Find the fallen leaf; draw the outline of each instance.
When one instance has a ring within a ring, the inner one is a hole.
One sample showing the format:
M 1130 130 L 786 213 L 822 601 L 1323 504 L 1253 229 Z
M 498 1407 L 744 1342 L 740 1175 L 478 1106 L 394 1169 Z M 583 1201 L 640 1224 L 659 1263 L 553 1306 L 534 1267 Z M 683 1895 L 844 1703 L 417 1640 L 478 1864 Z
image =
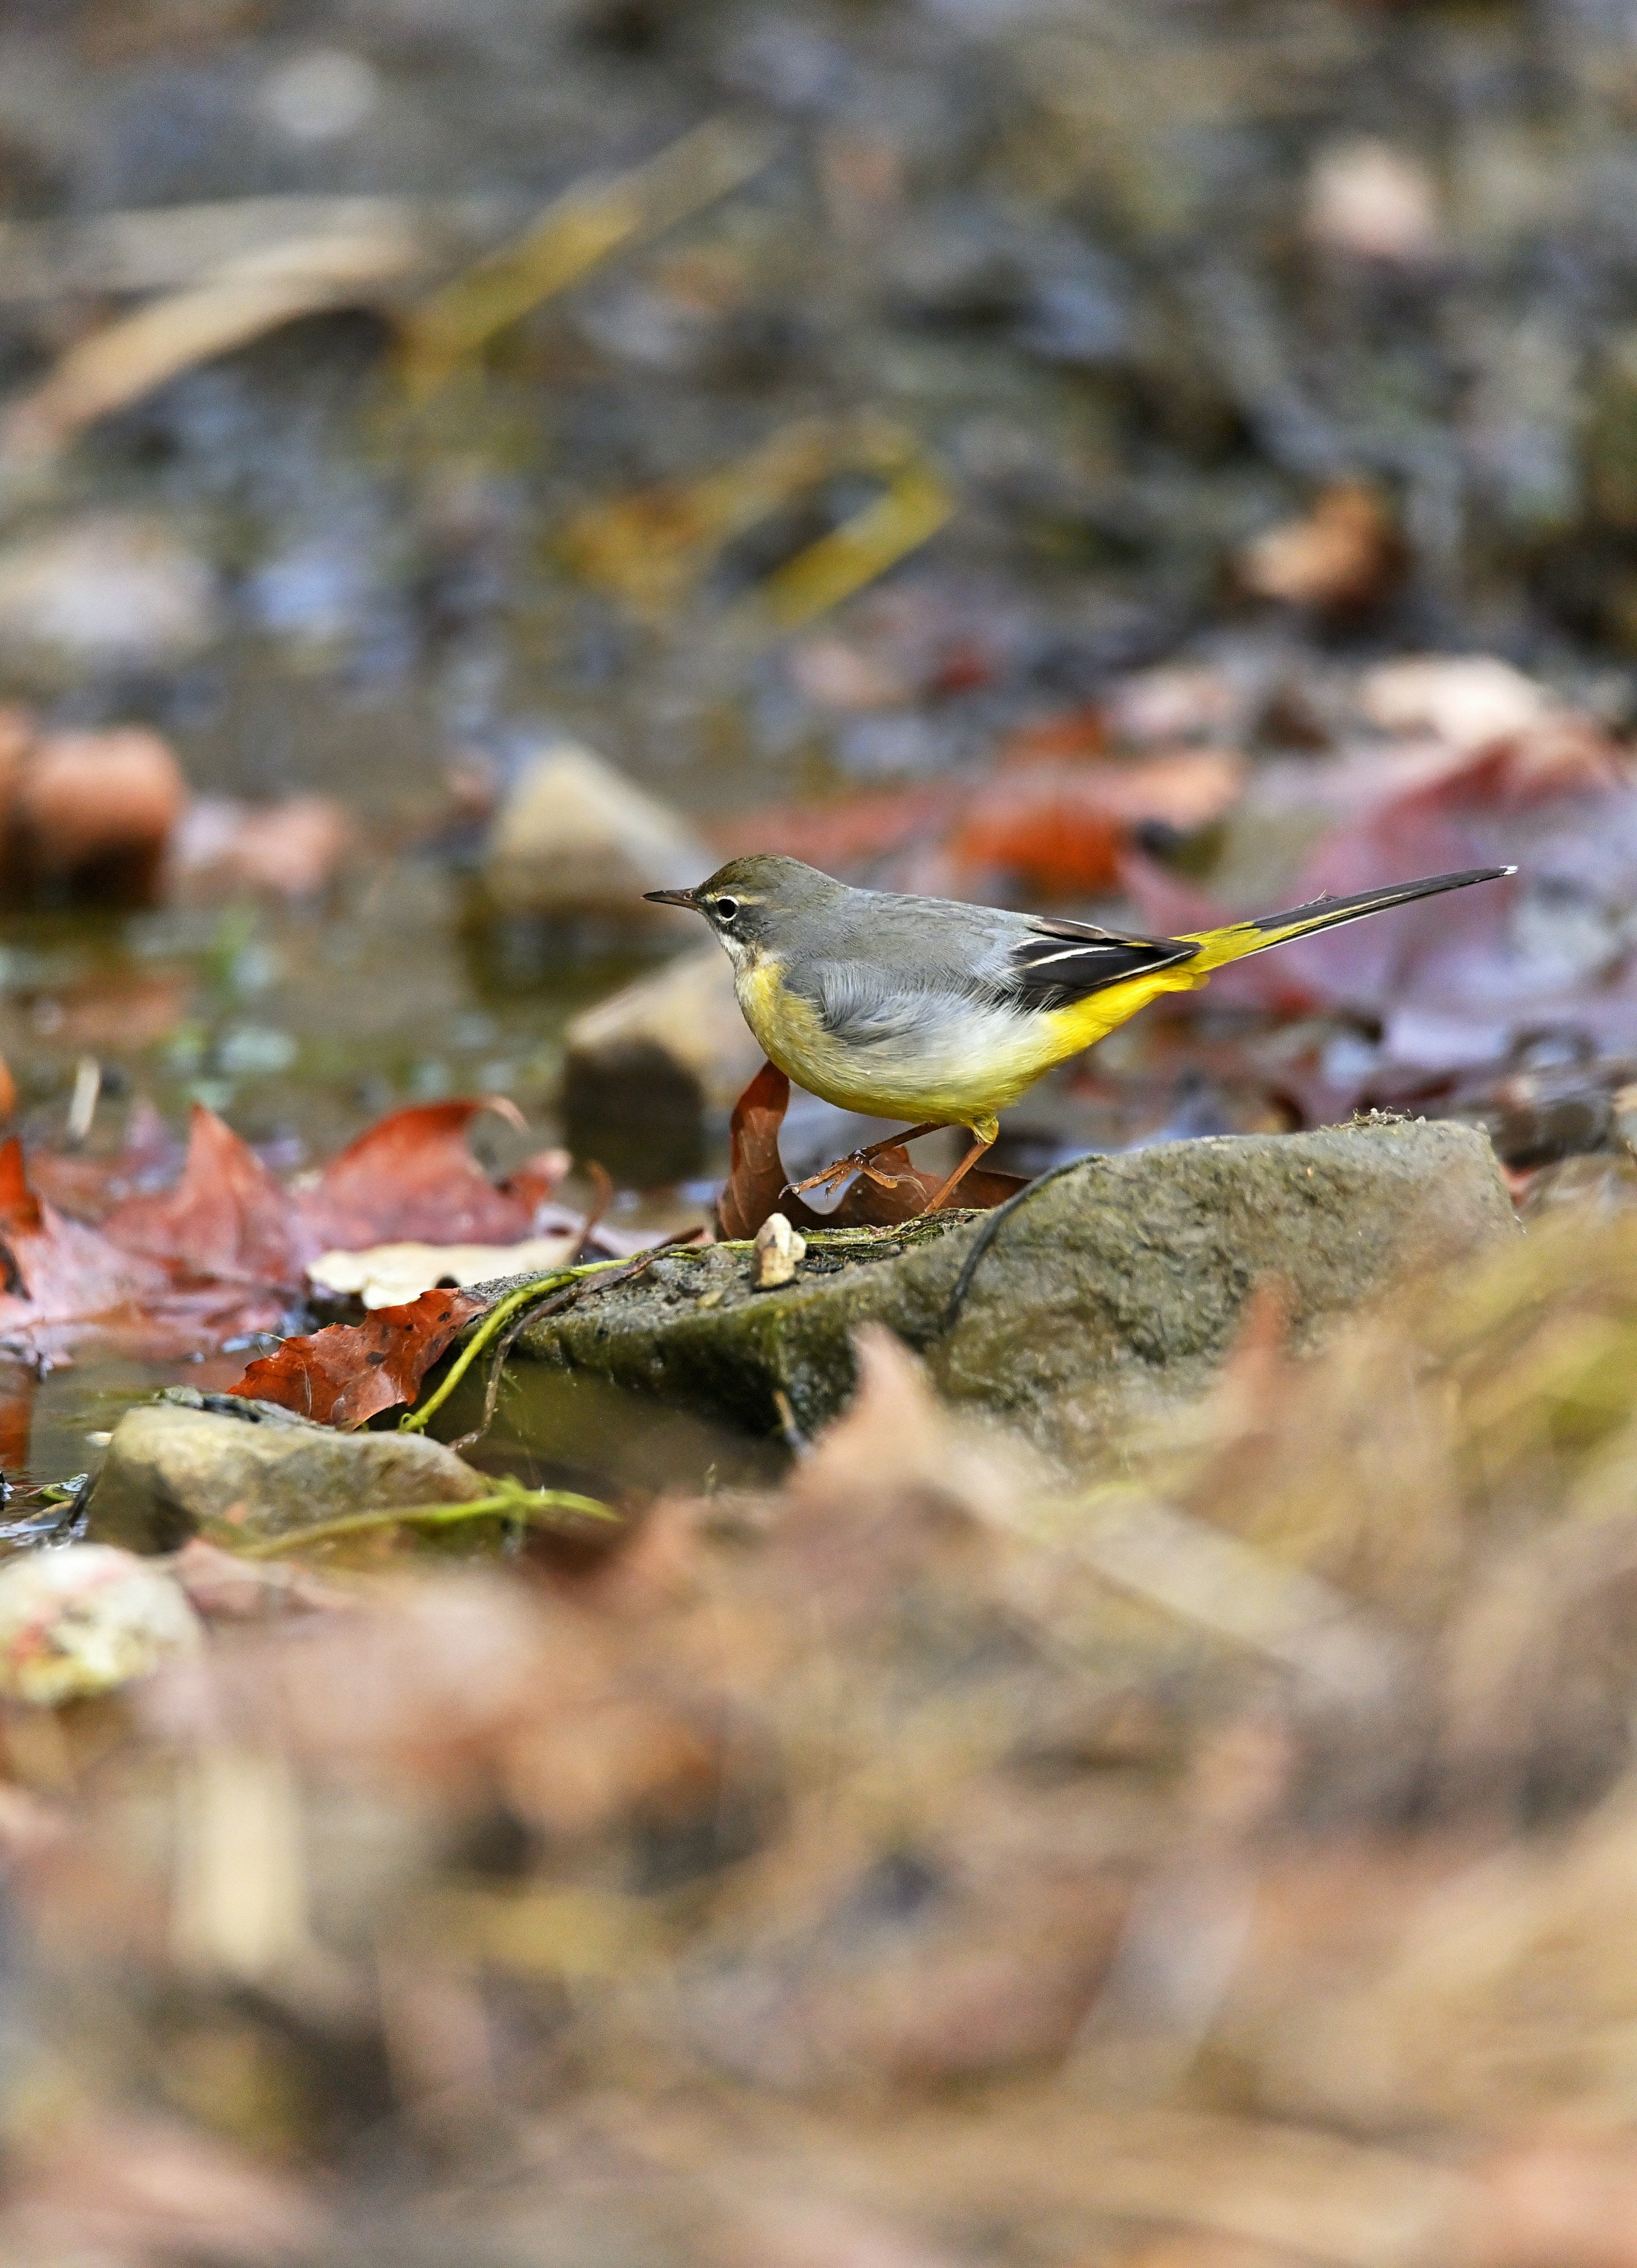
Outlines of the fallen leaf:
M 916 1170 L 901 1145 L 881 1152 L 874 1162 L 888 1183 L 860 1173 L 833 1211 L 819 1213 L 787 1191 L 787 1180 L 779 1149 L 779 1133 L 789 1106 L 789 1079 L 767 1062 L 738 1099 L 730 1119 L 730 1175 L 717 1202 L 718 1224 L 724 1239 L 752 1239 L 774 1212 L 782 1213 L 792 1226 L 804 1231 L 839 1227 L 890 1226 L 923 1213 L 945 1176 Z M 960 1185 L 961 1206 L 984 1210 L 1004 1202 L 1026 1184 L 1017 1177 L 974 1168 Z
M 450 1100 L 400 1110 L 368 1130 L 324 1168 L 313 1186 L 295 1189 L 295 1204 L 312 1250 L 363 1250 L 389 1241 L 515 1243 L 532 1233 L 534 1208 L 525 1197 L 496 1187 L 483 1173 L 465 1141 L 466 1131 L 476 1117 L 492 1108 L 517 1122 L 516 1108 L 502 1099 Z
M 203 1105 L 193 1107 L 188 1146 L 180 1181 L 167 1194 L 130 1197 L 107 1216 L 102 1226 L 105 1237 L 125 1250 L 176 1264 L 191 1278 L 295 1291 L 300 1287 L 307 1244 L 291 1196 L 235 1133 Z
M 1521 864 L 1520 879 L 1428 899 L 1381 917 L 1299 940 L 1242 962 L 1212 979 L 1213 997 L 1288 1014 L 1340 1005 L 1383 1017 L 1391 1050 L 1407 1064 L 1473 1063 L 1503 1057 L 1516 1029 L 1549 1024 L 1575 1027 L 1610 1048 L 1637 1044 L 1637 969 L 1631 969 L 1626 913 L 1637 887 L 1637 792 L 1626 755 L 1592 719 L 1548 712 L 1531 726 L 1464 747 L 1453 741 L 1444 758 L 1369 805 L 1326 836 L 1277 898 L 1283 906 L 1479 865 Z M 1162 933 L 1186 933 L 1275 909 L 1264 902 L 1232 910 L 1138 855 L 1125 856 L 1119 875 L 1142 923 Z
M 1005 746 L 1003 770 L 965 792 L 946 784 L 864 792 L 827 806 L 774 806 L 716 829 L 717 843 L 728 852 L 790 855 L 827 871 L 855 872 L 941 845 L 950 870 L 949 888 L 958 892 L 998 869 L 1031 890 L 1081 892 L 1113 886 L 1119 857 L 1146 822 L 1191 834 L 1221 818 L 1244 790 L 1247 768 L 1238 753 L 1218 747 L 1178 749 L 1132 760 L 1098 759 L 1103 726 L 1095 712 L 1076 711 L 1025 729 Z
M 31 1351 L 43 1351 L 40 1336 L 48 1327 L 94 1316 L 126 1305 L 160 1301 L 170 1286 L 168 1273 L 151 1260 L 114 1246 L 99 1231 L 65 1218 L 30 1189 L 20 1143 L 15 1137 L 0 1147 L 0 1256 L 5 1263 L 7 1288 L 0 1296 L 0 1343 Z
M 0 1367 L 0 1476 L 17 1476 L 28 1468 L 34 1400 L 38 1390 L 37 1374 L 31 1366 L 9 1361 Z
M 1017 729 L 1002 745 L 999 759 L 1005 765 L 1026 765 L 1098 756 L 1105 751 L 1110 737 L 1109 722 L 1101 708 L 1088 705 Z
M 341 1430 L 356 1428 L 380 1411 L 415 1400 L 423 1377 L 471 1318 L 483 1312 L 490 1302 L 461 1290 L 432 1290 L 408 1304 L 377 1309 L 363 1325 L 333 1325 L 316 1333 L 286 1339 L 275 1353 L 251 1364 L 231 1394 L 275 1403 Z
M 977 875 L 998 868 L 1034 890 L 1081 892 L 1111 887 L 1117 880 L 1120 854 L 1144 824 L 1159 824 L 1182 834 L 1193 833 L 1222 817 L 1243 790 L 1247 770 L 1243 757 L 1225 749 L 1204 748 L 1177 751 L 1133 762 L 1077 765 L 1046 762 L 1010 770 L 975 792 L 952 834 L 947 849 L 957 871 Z
M 71 1217 L 84 1222 L 99 1223 L 114 1205 L 139 1190 L 158 1187 L 175 1174 L 186 1152 L 151 1101 L 139 1096 L 131 1106 L 120 1150 L 111 1157 L 94 1158 L 80 1154 L 65 1155 L 39 1149 L 30 1153 L 27 1163 L 31 1187 Z
M 1401 534 L 1378 491 L 1365 482 L 1345 481 L 1321 492 L 1305 516 L 1269 528 L 1241 549 L 1237 563 L 1241 583 L 1253 595 L 1309 608 L 1331 617 L 1356 616 L 1378 604 L 1403 576 L 1409 554 Z
M 436 1245 L 412 1241 L 387 1243 L 362 1251 L 330 1251 L 308 1263 L 307 1279 L 322 1291 L 341 1296 L 357 1295 L 369 1310 L 401 1305 L 437 1286 L 466 1286 L 510 1274 L 549 1272 L 569 1263 L 584 1239 L 584 1226 L 577 1216 L 571 1216 L 554 1232 L 505 1245 L 481 1244 Z

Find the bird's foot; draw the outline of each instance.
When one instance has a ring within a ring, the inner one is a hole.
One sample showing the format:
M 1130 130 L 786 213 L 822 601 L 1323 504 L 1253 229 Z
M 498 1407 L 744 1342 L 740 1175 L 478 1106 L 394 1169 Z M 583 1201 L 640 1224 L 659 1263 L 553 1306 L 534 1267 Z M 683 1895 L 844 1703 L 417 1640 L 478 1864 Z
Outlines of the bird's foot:
M 860 1149 L 836 1161 L 799 1183 L 786 1185 L 785 1195 L 800 1196 L 814 1188 L 833 1188 L 858 1172 L 863 1174 L 879 1186 L 891 1189 L 898 1187 L 902 1177 L 888 1174 L 874 1163 L 872 1152 Z

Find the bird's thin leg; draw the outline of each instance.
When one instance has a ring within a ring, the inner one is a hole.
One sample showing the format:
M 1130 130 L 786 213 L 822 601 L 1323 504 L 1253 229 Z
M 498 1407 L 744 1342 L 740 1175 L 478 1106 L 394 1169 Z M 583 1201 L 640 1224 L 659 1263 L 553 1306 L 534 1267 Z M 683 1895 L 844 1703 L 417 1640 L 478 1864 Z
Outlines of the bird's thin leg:
M 942 1209 L 962 1181 L 980 1157 L 992 1147 L 995 1136 L 992 1133 L 989 1137 L 977 1136 L 971 1149 L 931 1200 L 927 1208 L 929 1213 Z
M 786 1186 L 789 1194 L 797 1195 L 816 1187 L 831 1185 L 855 1171 L 862 1171 L 881 1186 L 897 1187 L 897 1179 L 874 1169 L 871 1161 L 884 1152 L 904 1145 L 923 1135 L 941 1130 L 945 1122 L 926 1122 L 900 1133 L 895 1133 L 853 1152 L 798 1184 Z

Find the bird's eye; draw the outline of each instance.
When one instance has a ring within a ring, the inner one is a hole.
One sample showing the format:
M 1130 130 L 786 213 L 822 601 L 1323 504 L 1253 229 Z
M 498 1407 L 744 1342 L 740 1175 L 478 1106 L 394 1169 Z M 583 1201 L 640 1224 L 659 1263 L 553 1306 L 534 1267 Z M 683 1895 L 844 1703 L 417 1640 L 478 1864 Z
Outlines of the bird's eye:
M 739 901 L 730 896 L 724 895 L 718 897 L 715 903 L 715 911 L 721 921 L 730 923 L 736 918 L 740 909 Z

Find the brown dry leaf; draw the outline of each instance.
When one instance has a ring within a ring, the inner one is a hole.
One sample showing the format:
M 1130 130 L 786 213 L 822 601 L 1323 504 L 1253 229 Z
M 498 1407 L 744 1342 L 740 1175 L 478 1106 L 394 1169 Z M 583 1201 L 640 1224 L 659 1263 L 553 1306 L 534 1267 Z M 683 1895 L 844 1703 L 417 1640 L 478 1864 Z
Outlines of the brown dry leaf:
M 285 1339 L 275 1354 L 253 1361 L 230 1393 L 278 1403 L 317 1421 L 344 1429 L 357 1427 L 383 1410 L 414 1403 L 423 1377 L 469 1320 L 485 1311 L 490 1301 L 459 1290 L 434 1290 L 405 1305 L 376 1309 L 362 1325 L 332 1325 L 318 1333 Z
M 1377 605 L 1401 578 L 1408 562 L 1408 549 L 1380 495 L 1366 483 L 1347 482 L 1323 491 L 1304 518 L 1272 527 L 1246 546 L 1238 556 L 1239 579 L 1252 594 L 1312 608 L 1333 617 L 1359 615 Z
M 96 1224 L 115 1205 L 141 1188 L 170 1177 L 179 1170 L 186 1153 L 154 1106 L 139 1095 L 131 1106 L 120 1150 L 111 1157 L 63 1155 L 42 1150 L 33 1151 L 27 1160 L 31 1186 L 71 1218 Z M 99 1029 L 105 1015 L 111 1019 L 122 993 L 116 990 L 113 1002 L 106 1000 L 99 990 L 83 1001 L 70 996 L 65 1005 L 68 1028 L 78 1038 L 82 1007 Z M 146 992 L 139 992 L 134 1008 L 139 1018 L 147 1002 Z
M 917 1170 L 901 1145 L 882 1152 L 873 1162 L 883 1181 L 859 1173 L 833 1211 L 819 1214 L 787 1189 L 787 1178 L 780 1153 L 779 1133 L 789 1106 L 789 1083 L 787 1076 L 767 1062 L 739 1097 L 730 1118 L 730 1174 L 716 1205 L 721 1233 L 730 1241 L 752 1237 L 775 1211 L 803 1232 L 850 1226 L 885 1226 L 917 1217 L 936 1195 L 945 1176 Z M 962 1208 L 987 1209 L 1005 1202 L 1025 1184 L 1019 1177 L 974 1168 L 959 1185 Z
M 1119 858 L 1145 822 L 1191 834 L 1222 817 L 1243 791 L 1247 773 L 1244 757 L 1224 749 L 1188 749 L 1129 762 L 1071 765 L 1032 763 L 1008 770 L 974 794 L 949 839 L 949 854 L 957 869 L 970 873 L 1002 869 L 1039 891 L 1086 891 L 1110 887 L 1118 877 Z
M 826 871 L 846 870 L 873 863 L 942 837 L 961 808 L 958 792 L 941 784 L 923 787 L 862 792 L 822 806 L 771 806 L 738 819 L 723 820 L 712 831 L 724 855 L 783 855 L 799 858 Z
M 731 1241 L 752 1237 L 773 1211 L 780 1210 L 787 1180 L 779 1152 L 779 1130 L 789 1106 L 789 1083 L 787 1076 L 770 1063 L 765 1063 L 735 1104 L 730 1121 L 730 1165 L 729 1180 L 717 1202 L 717 1217 L 722 1236 Z M 789 1203 L 801 1210 L 798 1199 Z
M 299 1289 L 307 1249 L 291 1196 L 222 1119 L 201 1104 L 191 1114 L 189 1139 L 182 1175 L 175 1189 L 163 1195 L 129 1197 L 104 1218 L 102 1234 L 125 1250 L 173 1264 L 188 1278 L 293 1292 Z
M 360 1250 L 392 1241 L 509 1244 L 530 1234 L 534 1209 L 525 1197 L 498 1188 L 483 1174 L 464 1138 L 473 1120 L 488 1109 L 519 1123 L 515 1106 L 503 1098 L 477 1098 L 415 1106 L 396 1112 L 369 1130 L 321 1170 L 314 1183 L 294 1190 L 296 1206 L 311 1250 Z
M 134 1305 L 138 1308 L 162 1301 L 171 1285 L 168 1272 L 150 1260 L 122 1250 L 94 1229 L 64 1218 L 29 1187 L 20 1143 L 14 1138 L 0 1148 L 0 1245 L 6 1264 L 9 1288 L 0 1295 L 0 1343 L 33 1353 L 61 1344 L 60 1327 Z

